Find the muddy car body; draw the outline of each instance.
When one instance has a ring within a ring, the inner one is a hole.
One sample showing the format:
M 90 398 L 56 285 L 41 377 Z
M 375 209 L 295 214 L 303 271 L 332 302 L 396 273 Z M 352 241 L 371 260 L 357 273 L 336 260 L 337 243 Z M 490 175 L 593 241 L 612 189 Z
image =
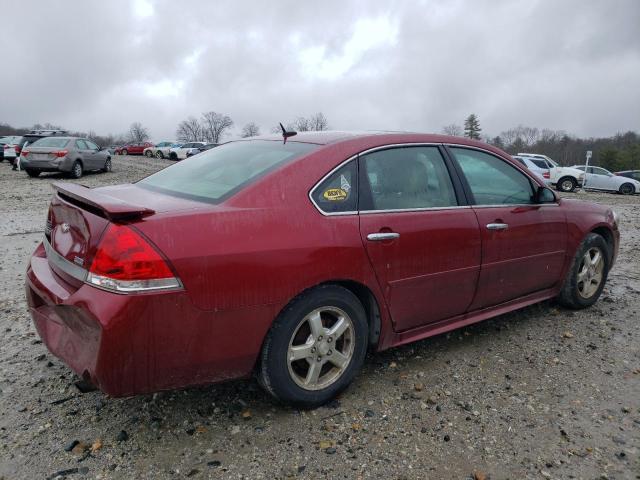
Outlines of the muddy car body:
M 367 349 L 381 350 L 431 336 L 552 298 L 578 309 L 595 303 L 617 254 L 619 234 L 614 212 L 598 205 L 560 198 L 502 151 L 479 142 L 454 137 L 414 134 L 360 134 L 332 132 L 301 134 L 286 141 L 274 136 L 228 143 L 163 170 L 135 184 L 90 189 L 76 185 L 58 185 L 51 203 L 45 234 L 27 269 L 26 292 L 32 318 L 47 347 L 79 374 L 112 396 L 125 396 L 249 376 L 254 370 L 265 389 L 281 400 L 307 406 L 320 405 L 346 387 L 361 366 Z

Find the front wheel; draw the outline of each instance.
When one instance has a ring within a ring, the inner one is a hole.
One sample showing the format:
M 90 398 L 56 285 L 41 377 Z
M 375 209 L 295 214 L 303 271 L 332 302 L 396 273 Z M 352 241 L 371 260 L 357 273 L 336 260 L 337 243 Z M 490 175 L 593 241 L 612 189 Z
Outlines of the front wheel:
M 112 170 L 112 162 L 110 158 L 107 158 L 104 165 L 102 169 L 102 172 L 111 172 Z
M 558 299 L 559 303 L 566 307 L 574 309 L 582 309 L 593 305 L 598 299 L 604 287 L 610 266 L 610 248 L 602 236 L 590 232 L 584 239 L 577 250 L 570 269 L 568 273 Z
M 124 156 L 128 155 L 128 151 L 125 149 L 121 151 L 121 155 L 126 155 Z
M 620 194 L 627 195 L 634 194 L 635 190 L 634 186 L 630 183 L 624 183 L 624 184 L 620 186 L 619 191 Z
M 156 155 L 154 156 L 159 159 L 163 159 L 164 157 L 163 153 L 161 152 L 163 151 L 157 151 Z
M 145 155 L 147 158 L 151 158 L 153 156 L 153 152 L 151 150 L 147 150 L 145 153 Z
M 576 189 L 577 185 L 577 181 L 574 178 L 570 177 L 562 177 L 557 183 L 557 190 L 564 192 L 572 192 Z
M 311 290 L 294 299 L 276 319 L 264 343 L 257 379 L 267 391 L 281 401 L 307 408 L 317 407 L 329 401 L 348 386 L 363 364 L 367 347 L 368 329 L 365 311 L 357 297 L 348 290 L 336 285 L 326 285 Z

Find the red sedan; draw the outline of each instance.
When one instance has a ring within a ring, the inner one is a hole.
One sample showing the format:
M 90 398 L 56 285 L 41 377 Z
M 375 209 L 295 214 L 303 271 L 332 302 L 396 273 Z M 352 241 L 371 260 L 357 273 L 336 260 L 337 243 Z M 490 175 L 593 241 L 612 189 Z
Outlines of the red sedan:
M 455 137 L 417 134 L 352 134 L 302 133 L 285 141 L 275 136 L 228 143 L 165 169 L 134 184 L 89 189 L 75 184 L 56 184 L 42 243 L 36 248 L 27 271 L 26 292 L 32 318 L 45 345 L 79 374 L 111 396 L 124 396 L 245 377 L 255 372 L 265 389 L 282 401 L 309 407 L 322 404 L 347 387 L 363 364 L 367 349 L 382 350 L 435 335 L 555 297 L 568 308 L 585 308 L 597 301 L 618 252 L 619 236 L 616 214 L 604 206 L 559 198 L 504 152 L 483 143 Z
M 148 142 L 137 142 L 135 143 L 130 143 L 119 147 L 115 149 L 114 153 L 117 155 L 143 155 L 146 148 L 153 147 L 155 144 Z

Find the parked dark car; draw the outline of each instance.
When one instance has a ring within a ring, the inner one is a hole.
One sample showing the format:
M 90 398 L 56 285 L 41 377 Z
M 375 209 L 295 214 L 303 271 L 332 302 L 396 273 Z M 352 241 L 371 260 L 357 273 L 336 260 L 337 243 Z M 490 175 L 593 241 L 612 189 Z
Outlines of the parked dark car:
M 626 170 L 628 171 L 624 171 L 614 172 L 614 175 L 627 177 L 635 180 L 640 181 L 640 170 Z
M 596 303 L 618 253 L 619 233 L 616 214 L 606 206 L 558 197 L 544 183 L 497 148 L 466 138 L 418 134 L 352 134 L 336 132 L 304 133 L 287 139 L 271 136 L 230 142 L 162 170 L 134 184 L 89 188 L 75 184 L 56 184 L 47 219 L 44 238 L 32 256 L 26 275 L 26 297 L 37 331 L 48 348 L 78 374 L 112 396 L 124 396 L 250 376 L 254 372 L 266 390 L 280 400 L 308 407 L 321 405 L 347 387 L 363 364 L 368 348 L 377 351 L 426 338 L 552 298 L 570 308 L 583 309 Z
M 66 172 L 73 178 L 80 178 L 85 171 L 100 171 L 107 172 L 112 170 L 111 157 L 109 152 L 99 147 L 89 139 L 76 137 L 57 137 L 41 138 L 23 150 L 20 162 L 21 166 L 30 177 L 37 177 L 42 172 Z
M 120 155 L 143 155 L 145 149 L 149 147 L 153 147 L 155 144 L 148 142 L 139 142 L 135 143 L 130 143 L 119 147 L 115 150 L 115 154 Z
M 207 144 L 200 146 L 199 146 L 192 148 L 186 152 L 186 157 L 188 158 L 192 156 L 218 146 L 220 144 L 214 143 L 207 143 Z

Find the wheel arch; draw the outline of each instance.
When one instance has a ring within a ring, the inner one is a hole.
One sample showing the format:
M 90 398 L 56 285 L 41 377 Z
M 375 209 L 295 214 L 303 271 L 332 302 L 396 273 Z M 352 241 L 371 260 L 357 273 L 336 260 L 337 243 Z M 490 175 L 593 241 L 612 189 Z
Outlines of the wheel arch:
M 609 248 L 609 252 L 610 260 L 614 253 L 615 246 L 614 239 L 614 235 L 612 231 L 609 227 L 601 225 L 591 229 L 589 233 L 594 233 L 599 235 L 604 238 L 606 243 Z

